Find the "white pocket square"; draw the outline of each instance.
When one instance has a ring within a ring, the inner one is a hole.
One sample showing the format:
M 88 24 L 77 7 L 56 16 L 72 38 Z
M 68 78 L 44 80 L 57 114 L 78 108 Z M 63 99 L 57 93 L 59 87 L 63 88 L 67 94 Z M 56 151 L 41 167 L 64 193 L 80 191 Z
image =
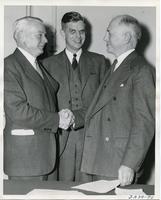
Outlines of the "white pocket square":
M 11 135 L 23 136 L 34 135 L 34 131 L 31 129 L 15 129 L 11 131 Z

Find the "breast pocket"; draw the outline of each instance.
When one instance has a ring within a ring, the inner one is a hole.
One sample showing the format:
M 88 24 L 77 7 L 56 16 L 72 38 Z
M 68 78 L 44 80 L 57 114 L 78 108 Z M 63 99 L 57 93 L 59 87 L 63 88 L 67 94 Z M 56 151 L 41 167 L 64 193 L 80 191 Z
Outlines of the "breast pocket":
M 95 88 L 94 89 L 98 87 L 100 82 L 99 78 L 99 74 L 92 72 L 94 73 L 90 73 L 87 83 L 89 85 L 90 85 L 91 88 Z

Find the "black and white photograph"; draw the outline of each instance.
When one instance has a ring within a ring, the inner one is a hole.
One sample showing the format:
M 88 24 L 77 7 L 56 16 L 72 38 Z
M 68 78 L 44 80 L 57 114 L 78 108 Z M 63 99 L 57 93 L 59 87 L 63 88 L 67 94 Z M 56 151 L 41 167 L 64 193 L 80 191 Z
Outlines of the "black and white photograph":
M 76 199 L 151 199 L 160 200 L 160 100 L 160 57 L 159 53 L 160 45 L 160 23 L 159 14 L 160 0 L 123 1 L 116 0 L 84 1 L 28 0 L 17 1 L 5 0 L 0 3 L 2 32 L 0 36 L 0 48 L 1 68 L 0 72 L 1 96 L 1 118 L 0 122 L 1 132 L 1 184 L 0 191 L 2 199 Z

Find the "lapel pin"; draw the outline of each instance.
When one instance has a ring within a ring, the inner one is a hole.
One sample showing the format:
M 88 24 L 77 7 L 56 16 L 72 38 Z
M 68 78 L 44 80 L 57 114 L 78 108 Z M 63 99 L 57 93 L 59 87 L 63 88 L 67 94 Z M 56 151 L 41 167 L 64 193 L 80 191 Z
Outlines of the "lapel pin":
M 124 87 L 124 86 L 123 82 L 121 85 L 120 83 L 120 87 Z

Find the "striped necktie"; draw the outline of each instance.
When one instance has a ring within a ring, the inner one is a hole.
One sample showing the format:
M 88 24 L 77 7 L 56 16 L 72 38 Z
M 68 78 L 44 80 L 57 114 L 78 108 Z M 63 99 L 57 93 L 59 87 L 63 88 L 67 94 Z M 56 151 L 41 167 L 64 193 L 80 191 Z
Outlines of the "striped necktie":
M 78 64 L 76 57 L 77 57 L 77 54 L 73 54 L 72 66 L 74 70 L 77 68 Z
M 36 70 L 42 78 L 44 78 L 41 70 L 38 62 L 36 58 L 34 65 L 35 63 L 35 68 Z
M 115 68 L 116 65 L 118 61 L 117 60 L 116 58 L 111 66 L 111 74 L 114 72 Z

